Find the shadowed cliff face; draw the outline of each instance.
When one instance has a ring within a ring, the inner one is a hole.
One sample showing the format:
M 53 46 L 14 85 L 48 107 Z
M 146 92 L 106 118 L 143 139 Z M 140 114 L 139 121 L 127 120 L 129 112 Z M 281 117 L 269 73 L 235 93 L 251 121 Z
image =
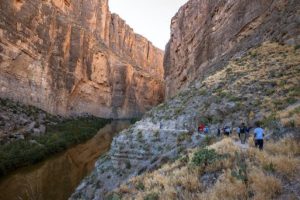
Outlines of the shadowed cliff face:
M 248 49 L 261 43 L 266 40 L 274 40 L 278 42 L 294 45 L 300 44 L 300 31 L 299 27 L 300 21 L 300 2 L 296 0 L 287 1 L 285 0 L 258 0 L 250 1 L 246 0 L 234 1 L 222 0 L 218 1 L 198 0 L 189 0 L 178 12 L 171 22 L 171 38 L 166 49 L 164 62 L 166 82 L 166 97 L 174 96 L 178 91 L 187 87 L 193 80 L 200 80 L 208 74 L 225 65 L 228 60 L 233 57 L 240 57 Z
M 138 35 L 118 16 L 109 12 L 107 0 L 94 0 L 88 1 L 48 0 L 44 1 L 34 0 L 30 1 L 20 0 L 5 0 L 0 2 L 0 97 L 9 98 L 36 106 L 55 114 L 67 115 L 87 113 L 103 117 L 112 117 L 117 118 L 138 116 L 164 99 L 163 67 L 163 52 L 155 47 L 143 37 Z

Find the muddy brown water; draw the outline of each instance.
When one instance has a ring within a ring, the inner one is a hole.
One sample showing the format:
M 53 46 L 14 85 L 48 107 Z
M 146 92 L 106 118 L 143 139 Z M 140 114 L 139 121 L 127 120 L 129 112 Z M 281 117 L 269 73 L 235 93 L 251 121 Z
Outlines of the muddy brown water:
M 92 171 L 96 160 L 103 154 L 108 151 L 113 137 L 117 133 L 130 125 L 129 121 L 114 121 L 101 129 L 100 129 L 94 137 L 86 142 L 75 146 L 38 164 L 24 168 L 18 170 L 4 178 L 0 179 L 0 200 L 66 200 L 76 188 L 82 179 Z

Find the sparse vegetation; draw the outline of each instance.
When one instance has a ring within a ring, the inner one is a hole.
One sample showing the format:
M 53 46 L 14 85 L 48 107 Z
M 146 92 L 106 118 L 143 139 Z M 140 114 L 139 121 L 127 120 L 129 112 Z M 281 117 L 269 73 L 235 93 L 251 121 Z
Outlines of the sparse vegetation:
M 206 148 L 198 150 L 194 149 L 185 157 L 184 162 L 180 159 L 165 165 L 159 170 L 133 178 L 127 183 L 136 185 L 135 189 L 122 194 L 122 199 L 131 199 L 135 197 L 142 197 L 149 199 L 178 199 L 190 199 L 192 200 L 201 199 L 273 199 L 279 197 L 283 191 L 283 180 L 280 178 L 287 177 L 295 181 L 300 176 L 295 170 L 299 169 L 300 163 L 299 155 L 300 151 L 299 142 L 292 137 L 288 136 L 278 142 L 273 141 L 266 143 L 265 152 L 251 147 L 245 151 L 236 146 L 232 138 L 226 138 Z M 209 174 L 214 174 L 220 173 L 217 180 L 207 188 L 206 183 L 201 181 L 203 176 Z M 189 157 L 193 157 L 189 163 Z M 286 154 L 290 156 L 282 156 Z
M 184 133 L 180 134 L 177 138 L 177 142 L 179 143 L 190 139 L 191 137 L 192 136 L 188 133 Z
M 217 160 L 221 158 L 221 156 L 217 154 L 215 150 L 213 149 L 207 149 L 205 148 L 200 150 L 195 153 L 192 159 L 192 163 L 198 166 L 206 166 L 213 163 Z
M 109 194 L 105 199 L 106 200 L 121 200 L 121 199 L 120 195 L 116 193 L 111 193 L 113 194 Z
M 151 193 L 147 194 L 144 198 L 144 200 L 158 200 L 159 199 L 159 195 L 156 193 Z

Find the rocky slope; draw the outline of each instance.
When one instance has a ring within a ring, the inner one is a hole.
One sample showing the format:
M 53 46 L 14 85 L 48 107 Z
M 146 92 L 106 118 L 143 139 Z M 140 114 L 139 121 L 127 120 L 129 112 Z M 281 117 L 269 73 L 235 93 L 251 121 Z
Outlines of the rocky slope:
M 171 25 L 171 38 L 166 48 L 164 65 L 165 69 L 166 87 L 166 95 L 168 98 L 173 96 L 180 90 L 188 86 L 192 81 L 202 79 L 214 71 L 223 67 L 231 58 L 240 56 L 248 49 L 258 45 L 267 40 L 271 40 L 292 45 L 300 44 L 300 31 L 299 27 L 300 21 L 300 2 L 297 0 L 285 1 L 287 0 L 271 0 L 249 1 L 245 0 L 235 1 L 226 1 L 228 0 L 214 1 L 191 0 L 183 6 L 172 20 Z
M 209 76 L 202 81 L 197 81 L 189 87 L 171 99 L 148 112 L 143 119 L 114 138 L 111 149 L 107 155 L 99 159 L 93 172 L 89 177 L 85 178 L 70 199 L 102 199 L 110 192 L 118 187 L 121 183 L 125 183 L 131 178 L 148 171 L 153 171 L 164 163 L 176 158 L 188 148 L 194 147 L 210 142 L 210 137 L 202 137 L 197 132 L 197 124 L 202 123 L 209 124 L 211 136 L 217 133 L 217 128 L 227 125 L 236 128 L 242 121 L 253 127 L 255 121 L 260 120 L 269 137 L 277 138 L 290 133 L 295 135 L 299 133 L 300 123 L 299 117 L 300 95 L 299 91 L 300 85 L 300 46 L 289 46 L 276 43 L 264 43 L 260 47 L 250 50 L 241 57 L 234 59 L 222 69 Z M 184 196 L 184 189 L 178 185 L 167 188 L 156 190 L 160 186 L 157 180 L 165 180 L 150 174 L 149 179 L 140 178 L 136 180 L 149 180 L 144 186 L 145 191 L 157 192 L 153 199 L 176 199 L 176 194 L 183 196 L 187 199 L 192 196 Z M 148 194 L 144 192 L 141 185 L 137 186 L 137 182 L 133 181 L 117 190 L 117 199 L 121 198 L 130 199 L 134 198 L 139 199 L 147 198 Z M 146 188 L 150 180 L 155 180 L 155 184 Z M 166 176 L 171 173 L 173 168 L 167 168 L 168 173 L 161 175 Z M 170 195 L 161 191 L 171 191 L 167 189 L 172 189 Z M 161 183 L 167 187 L 169 182 Z M 191 176 L 187 181 L 194 180 Z M 219 175 L 213 179 L 217 180 Z M 177 163 L 174 169 L 178 167 Z
M 138 116 L 164 99 L 163 66 L 163 52 L 155 47 L 143 37 L 134 33 L 132 29 L 118 16 L 110 13 L 108 6 L 108 0 L 75 1 L 63 0 L 30 1 L 20 0 L 2 0 L 0 6 L 0 97 L 8 98 L 35 106 L 53 114 L 68 115 L 87 113 L 102 117 L 112 117 L 117 118 Z
M 17 103 L 11 101 L 6 99 L 0 99 L 0 144 L 4 144 L 10 142 L 32 136 L 39 136 L 45 134 L 47 126 L 55 124 L 64 120 L 60 117 L 51 115 L 43 111 L 32 106 L 27 106 Z

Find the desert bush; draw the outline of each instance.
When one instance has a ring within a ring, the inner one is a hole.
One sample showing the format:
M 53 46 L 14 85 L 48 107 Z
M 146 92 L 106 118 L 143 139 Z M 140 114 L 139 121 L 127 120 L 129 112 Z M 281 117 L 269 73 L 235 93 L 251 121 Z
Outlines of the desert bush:
M 248 180 L 247 173 L 247 165 L 245 161 L 245 156 L 240 154 L 236 152 L 235 160 L 236 164 L 236 168 L 231 171 L 231 175 L 236 178 L 245 182 L 249 181 Z
M 121 196 L 119 194 L 115 193 L 112 193 L 108 195 L 105 199 L 106 200 L 121 200 Z
M 179 135 L 178 135 L 177 139 L 177 143 L 184 142 L 182 141 L 190 140 L 191 139 L 191 135 L 188 133 L 183 133 Z
M 144 184 L 140 181 L 135 185 L 135 188 L 138 190 L 144 190 L 145 188 Z
M 192 163 L 197 166 L 206 166 L 213 163 L 218 160 L 222 158 L 222 156 L 216 153 L 217 152 L 213 149 L 209 149 L 205 148 L 203 149 L 201 149 L 194 154 L 192 159 Z
M 144 198 L 144 200 L 158 200 L 159 199 L 159 195 L 156 193 L 151 193 L 147 194 Z

